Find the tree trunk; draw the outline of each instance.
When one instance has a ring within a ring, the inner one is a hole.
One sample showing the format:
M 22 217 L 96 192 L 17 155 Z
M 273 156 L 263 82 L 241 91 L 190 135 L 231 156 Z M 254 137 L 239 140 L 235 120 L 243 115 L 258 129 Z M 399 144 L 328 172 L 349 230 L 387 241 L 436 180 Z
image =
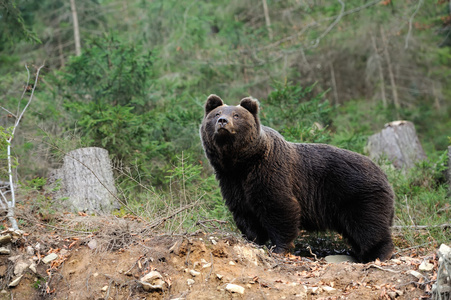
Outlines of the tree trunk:
M 381 91 L 381 95 L 383 106 L 385 109 L 387 106 L 387 101 L 385 93 L 385 85 L 381 60 L 378 53 L 377 45 L 376 40 L 374 36 L 371 36 L 372 43 L 375 53 L 376 56 L 377 54 L 377 60 L 376 58 L 379 75 L 379 80 Z
M 447 175 L 448 181 L 449 193 L 448 193 L 451 197 L 451 146 L 449 146 L 448 149 L 448 162 Z
M 75 52 L 76 56 L 80 56 L 81 54 L 81 47 L 79 30 L 78 17 L 76 9 L 75 0 L 70 0 L 71 9 L 73 20 L 74 35 L 75 45 Z
M 392 65 L 389 52 L 388 49 L 388 44 L 385 35 L 384 31 L 381 26 L 381 28 L 380 29 L 384 51 L 385 57 L 386 59 L 389 76 L 392 89 L 393 101 L 396 109 L 400 109 L 400 103 L 398 97 L 394 74 L 392 69 Z
M 109 213 L 114 209 L 119 208 L 119 203 L 116 192 L 111 164 L 107 150 L 95 147 L 83 148 L 72 151 L 65 155 L 62 168 L 55 171 L 54 179 L 61 179 L 61 188 L 58 197 L 67 198 L 62 205 L 73 211 L 82 211 L 90 213 Z
M 269 39 L 272 41 L 273 39 L 273 35 L 272 31 L 271 24 L 268 7 L 267 5 L 267 1 L 266 0 L 262 0 L 264 12 L 265 19 L 266 25 L 268 32 Z
M 427 158 L 419 140 L 416 134 L 414 124 L 408 121 L 396 121 L 386 124 L 384 130 L 369 137 L 368 143 L 366 148 L 370 158 L 376 161 L 385 158 L 392 162 L 395 168 L 408 170 L 407 169 L 414 167 L 415 163 Z

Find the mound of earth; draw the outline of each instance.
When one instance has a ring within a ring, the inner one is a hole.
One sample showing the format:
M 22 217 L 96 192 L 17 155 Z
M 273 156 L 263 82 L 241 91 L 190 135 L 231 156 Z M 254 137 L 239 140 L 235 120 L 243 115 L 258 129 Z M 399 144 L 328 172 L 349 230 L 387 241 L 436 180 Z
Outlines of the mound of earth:
M 5 230 L 1 236 L 11 236 L 1 247 L 6 250 L 0 256 L 1 299 L 229 299 L 418 299 L 429 298 L 431 286 L 437 271 L 437 260 L 434 254 L 414 257 L 400 256 L 382 263 L 378 261 L 366 264 L 346 262 L 328 263 L 324 258 L 274 255 L 265 248 L 258 247 L 231 233 L 217 232 L 187 234 L 181 235 L 153 234 L 146 231 L 146 225 L 137 219 L 127 218 L 76 216 L 67 213 L 51 225 L 41 221 L 28 222 L 22 231 L 16 232 Z M 82 228 L 91 228 L 89 233 Z

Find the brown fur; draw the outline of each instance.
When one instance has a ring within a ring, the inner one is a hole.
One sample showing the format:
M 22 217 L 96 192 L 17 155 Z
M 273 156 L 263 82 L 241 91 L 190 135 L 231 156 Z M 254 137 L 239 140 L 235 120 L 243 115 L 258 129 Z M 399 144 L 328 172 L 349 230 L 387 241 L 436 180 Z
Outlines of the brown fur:
M 393 249 L 390 230 L 394 214 L 393 203 L 394 194 L 385 174 L 367 157 L 353 152 L 322 144 L 302 144 L 288 142 L 276 131 L 260 124 L 258 113 L 259 108 L 258 101 L 250 98 L 243 98 L 238 106 L 227 106 L 217 95 L 209 95 L 205 107 L 205 115 L 200 129 L 200 133 L 205 153 L 215 171 L 226 204 L 232 213 L 237 226 L 248 239 L 263 245 L 269 238 L 275 246 L 275 252 L 282 253 L 293 247 L 293 242 L 301 229 L 316 231 L 333 230 L 343 235 L 350 243 L 357 258 L 363 262 L 379 259 L 383 260 L 390 257 Z

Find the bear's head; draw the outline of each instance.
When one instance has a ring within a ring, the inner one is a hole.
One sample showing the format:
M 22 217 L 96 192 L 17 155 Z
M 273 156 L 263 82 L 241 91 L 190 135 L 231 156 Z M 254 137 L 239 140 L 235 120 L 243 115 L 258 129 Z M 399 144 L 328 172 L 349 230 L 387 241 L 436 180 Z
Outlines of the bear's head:
M 208 148 L 215 149 L 215 151 L 233 151 L 237 155 L 241 152 L 255 146 L 255 142 L 258 141 L 260 134 L 260 123 L 258 115 L 259 105 L 258 101 L 249 97 L 243 98 L 237 106 L 227 106 L 220 97 L 216 95 L 210 95 L 207 99 L 205 106 L 205 113 L 201 128 L 201 136 L 205 149 L 208 153 Z

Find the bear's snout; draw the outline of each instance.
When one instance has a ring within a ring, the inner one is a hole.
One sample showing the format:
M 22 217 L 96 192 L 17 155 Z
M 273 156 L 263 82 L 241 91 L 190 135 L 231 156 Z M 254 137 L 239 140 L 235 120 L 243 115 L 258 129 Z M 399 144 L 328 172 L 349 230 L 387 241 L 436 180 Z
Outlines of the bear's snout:
M 223 128 L 230 122 L 224 117 L 220 117 L 217 121 L 217 126 L 218 124 L 219 128 Z

